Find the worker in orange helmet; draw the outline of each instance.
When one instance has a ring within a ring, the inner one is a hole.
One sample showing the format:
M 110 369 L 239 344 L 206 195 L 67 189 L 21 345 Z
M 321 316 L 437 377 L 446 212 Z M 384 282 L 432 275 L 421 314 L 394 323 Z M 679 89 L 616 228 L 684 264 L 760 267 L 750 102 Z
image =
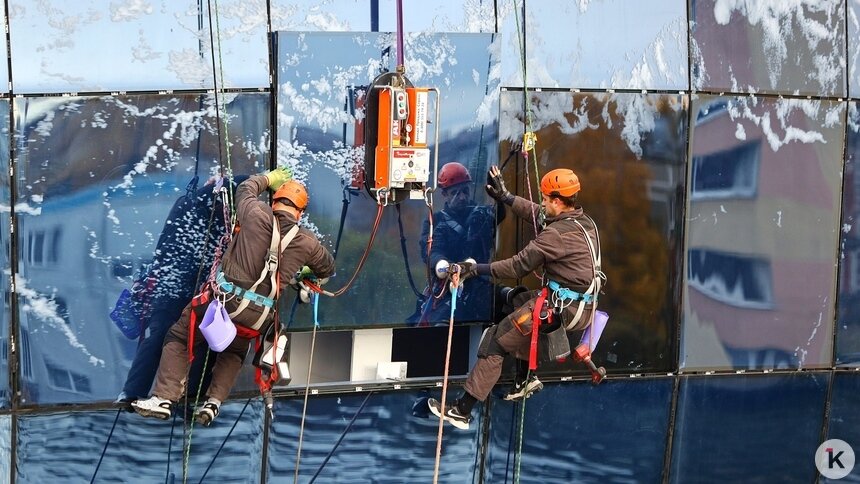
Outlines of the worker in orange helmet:
M 334 258 L 310 230 L 299 226 L 299 221 L 309 202 L 308 192 L 301 183 L 292 179 L 287 169 L 278 169 L 264 174 L 252 176 L 238 186 L 235 197 L 237 221 L 241 228 L 227 248 L 216 278 L 207 294 L 224 301 L 224 306 L 237 330 L 235 338 L 221 350 L 214 367 L 206 401 L 196 412 L 195 419 L 203 425 L 209 425 L 218 415 L 221 403 L 228 397 L 238 375 L 255 332 L 263 335 L 273 323 L 276 314 L 278 287 L 287 287 L 305 267 L 317 277 L 326 279 L 335 272 Z M 207 307 L 192 301 L 184 309 L 179 319 L 171 328 L 166 336 L 152 397 L 131 402 L 132 408 L 142 416 L 166 419 L 171 416 L 171 408 L 184 392 L 183 384 L 188 365 L 188 345 L 193 333 L 195 344 L 205 342 L 199 327 L 191 334 L 193 312 L 195 321 L 202 320 Z M 271 206 L 258 198 L 268 188 L 273 191 Z
M 535 306 L 542 303 L 541 292 L 551 304 L 539 307 L 554 316 L 547 332 L 558 335 L 567 343 L 566 331 L 582 330 L 590 324 L 601 285 L 605 278 L 600 268 L 600 243 L 596 224 L 576 203 L 581 186 L 578 176 L 570 169 L 562 168 L 549 171 L 541 180 L 541 205 L 512 194 L 507 190 L 498 168 L 494 166 L 489 169 L 487 191 L 492 197 L 509 206 L 517 216 L 530 223 L 540 208 L 545 212 L 545 225 L 536 237 L 513 257 L 488 264 L 460 261 L 461 279 L 482 275 L 498 278 L 519 279 L 541 268 L 546 286 L 541 290 L 519 293 L 513 300 L 514 311 L 486 331 L 479 345 L 477 362 L 468 375 L 462 396 L 444 409 L 444 418 L 458 428 L 468 429 L 471 411 L 476 402 L 485 400 L 500 377 L 504 358 L 510 354 L 521 361 L 528 361 Z M 543 384 L 535 376 L 516 383 L 504 399 L 510 400 L 522 399 L 543 388 Z M 442 414 L 441 403 L 431 398 L 427 401 L 431 412 L 438 416 Z
M 467 168 L 459 162 L 451 161 L 442 166 L 437 176 L 438 186 L 444 202 L 444 208 L 433 214 L 433 240 L 428 254 L 429 220 L 424 221 L 420 243 L 421 258 L 432 272 L 441 261 L 453 262 L 472 256 L 477 262 L 489 262 L 494 244 L 496 227 L 505 217 L 505 208 L 502 204 L 478 205 L 473 198 L 474 184 Z M 486 319 L 491 309 L 493 287 L 485 277 L 481 282 L 475 281 L 462 295 L 463 301 L 457 303 L 456 320 L 473 320 Z M 448 321 L 450 314 L 450 299 L 436 299 L 431 296 L 440 292 L 444 280 L 436 280 L 425 291 L 424 296 L 419 302 L 416 312 L 408 320 L 422 325 Z

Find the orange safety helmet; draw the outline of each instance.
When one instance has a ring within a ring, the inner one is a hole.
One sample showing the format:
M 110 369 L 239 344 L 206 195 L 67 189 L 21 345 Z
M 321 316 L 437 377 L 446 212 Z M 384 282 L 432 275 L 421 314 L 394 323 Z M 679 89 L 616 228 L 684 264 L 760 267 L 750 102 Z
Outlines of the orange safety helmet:
M 541 192 L 547 196 L 554 196 L 571 197 L 578 193 L 581 187 L 580 182 L 577 176 L 572 170 L 563 168 L 552 170 L 544 175 L 541 181 Z
M 305 210 L 308 204 L 309 198 L 308 194 L 304 186 L 299 182 L 295 180 L 288 180 L 281 185 L 275 192 L 273 196 L 273 202 L 279 199 L 288 199 L 294 206 L 300 210 Z
M 440 169 L 438 175 L 438 185 L 442 188 L 447 188 L 458 184 L 472 181 L 471 177 L 465 166 L 458 162 L 449 162 Z

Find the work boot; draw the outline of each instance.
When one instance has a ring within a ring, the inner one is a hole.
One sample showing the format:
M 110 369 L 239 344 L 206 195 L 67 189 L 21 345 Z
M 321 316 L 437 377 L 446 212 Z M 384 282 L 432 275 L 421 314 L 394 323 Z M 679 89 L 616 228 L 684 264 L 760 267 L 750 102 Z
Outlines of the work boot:
M 468 430 L 471 419 L 471 415 L 463 415 L 459 413 L 459 409 L 455 403 L 446 407 L 443 419 L 449 422 L 458 429 Z M 428 402 L 429 409 L 436 417 L 441 416 L 441 403 L 435 399 L 429 397 Z
M 535 375 L 531 375 L 526 381 L 519 382 L 515 382 L 508 394 L 502 398 L 505 400 L 510 401 L 519 401 L 528 398 L 533 394 L 542 390 L 543 384 Z
M 135 412 L 144 417 L 152 417 L 164 420 L 169 419 L 172 414 L 171 408 L 174 403 L 169 400 L 163 399 L 154 395 L 147 400 L 136 400 L 130 403 Z
M 196 422 L 204 426 L 208 427 L 219 414 L 221 401 L 210 397 L 196 412 L 195 417 Z

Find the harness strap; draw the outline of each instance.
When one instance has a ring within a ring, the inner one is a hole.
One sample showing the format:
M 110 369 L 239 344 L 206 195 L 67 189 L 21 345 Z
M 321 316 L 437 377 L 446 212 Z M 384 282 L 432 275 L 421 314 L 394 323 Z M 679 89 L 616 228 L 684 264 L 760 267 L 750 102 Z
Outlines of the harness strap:
M 580 300 L 574 317 L 565 329 L 569 331 L 574 329 L 575 325 L 579 322 L 586 304 L 592 302 L 592 310 L 590 319 L 588 323 L 589 327 L 593 322 L 593 319 L 597 309 L 598 297 L 599 292 L 602 285 L 602 281 L 605 277 L 601 269 L 601 254 L 599 250 L 599 232 L 594 221 L 588 217 L 595 230 L 595 235 L 597 239 L 597 248 L 590 238 L 586 229 L 577 219 L 572 220 L 582 232 L 587 243 L 592 260 L 592 281 L 587 290 L 585 291 L 584 296 L 590 296 L 592 300 L 588 301 L 584 297 Z
M 533 322 L 532 326 L 529 356 L 529 370 L 536 370 L 538 362 L 537 353 L 539 328 L 541 321 L 541 312 L 544 307 L 548 294 L 548 289 L 544 286 L 535 302 L 532 317 Z M 551 325 L 552 319 L 552 311 L 547 311 L 547 323 Z
M 189 322 L 189 330 L 187 350 L 188 352 L 188 363 L 192 362 L 194 358 L 194 340 L 196 331 L 197 317 L 197 308 L 206 305 L 210 302 L 211 295 L 210 290 L 206 289 L 192 299 L 191 304 Z

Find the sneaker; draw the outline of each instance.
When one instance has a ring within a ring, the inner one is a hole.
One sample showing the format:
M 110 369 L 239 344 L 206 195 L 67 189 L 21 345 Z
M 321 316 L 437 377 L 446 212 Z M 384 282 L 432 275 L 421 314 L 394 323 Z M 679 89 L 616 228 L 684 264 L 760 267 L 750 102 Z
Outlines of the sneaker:
M 144 417 L 152 417 L 164 420 L 169 419 L 172 414 L 171 408 L 173 403 L 169 400 L 163 399 L 156 396 L 153 396 L 148 399 L 142 400 L 136 400 L 130 403 L 135 412 Z
M 220 401 L 212 398 L 209 398 L 197 411 L 195 415 L 195 419 L 197 423 L 208 427 L 218 415 L 220 410 Z
M 505 396 L 503 398 L 508 401 L 519 401 L 528 398 L 533 394 L 543 389 L 543 384 L 536 376 L 532 375 L 524 382 L 515 382 L 509 393 Z
M 471 415 L 461 415 L 456 405 L 453 404 L 449 406 L 446 406 L 445 411 L 444 420 L 446 420 L 458 429 L 468 430 L 471 419 Z M 435 399 L 429 397 L 428 402 L 429 409 L 436 417 L 441 416 L 441 403 Z

